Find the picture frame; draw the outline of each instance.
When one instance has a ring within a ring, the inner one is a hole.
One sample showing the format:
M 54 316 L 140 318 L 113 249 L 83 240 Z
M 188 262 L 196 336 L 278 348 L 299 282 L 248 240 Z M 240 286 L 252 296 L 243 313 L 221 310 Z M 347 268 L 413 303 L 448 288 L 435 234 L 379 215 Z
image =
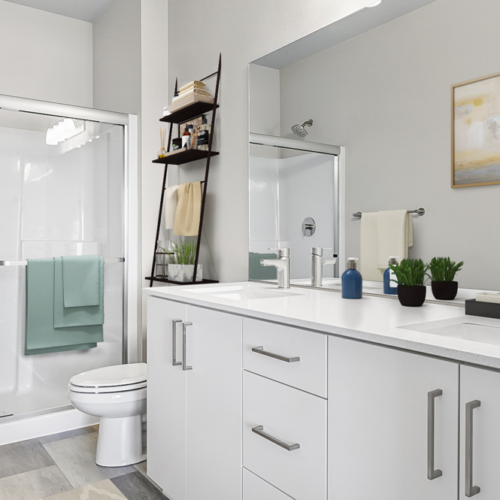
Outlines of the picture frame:
M 452 159 L 451 168 L 451 188 L 457 188 L 474 187 L 500 184 L 500 73 L 490 75 L 453 85 L 451 89 L 451 120 L 452 136 L 451 155 Z

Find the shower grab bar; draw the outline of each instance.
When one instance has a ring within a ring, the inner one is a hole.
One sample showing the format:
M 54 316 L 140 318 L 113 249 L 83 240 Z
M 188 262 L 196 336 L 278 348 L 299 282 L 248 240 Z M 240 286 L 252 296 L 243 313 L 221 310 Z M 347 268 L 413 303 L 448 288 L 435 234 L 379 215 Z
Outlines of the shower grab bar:
M 27 266 L 27 262 L 26 260 L 20 261 L 6 261 L 0 260 L 0 267 L 17 266 Z M 105 259 L 104 263 L 114 263 L 118 262 L 120 263 L 125 262 L 125 258 L 123 257 L 117 257 L 119 258 L 109 259 Z
M 426 212 L 427 211 L 423 208 L 419 208 L 419 209 L 412 210 L 408 210 L 408 213 L 411 214 L 416 214 L 419 216 L 424 216 Z M 352 216 L 357 219 L 361 219 L 362 217 L 362 212 L 355 212 L 357 213 L 353 213 Z

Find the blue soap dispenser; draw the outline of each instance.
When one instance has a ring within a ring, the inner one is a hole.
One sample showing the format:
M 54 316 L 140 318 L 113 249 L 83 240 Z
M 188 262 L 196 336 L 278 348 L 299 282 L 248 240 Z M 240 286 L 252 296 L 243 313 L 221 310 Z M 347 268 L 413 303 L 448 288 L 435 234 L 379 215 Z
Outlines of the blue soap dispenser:
M 347 270 L 343 273 L 342 278 L 342 298 L 347 299 L 362 299 L 362 276 L 356 268 L 358 259 L 356 258 L 348 258 L 347 266 Z
M 398 291 L 397 290 L 398 285 L 397 280 L 395 273 L 388 267 L 385 271 L 383 276 L 384 290 L 384 294 L 388 294 L 397 295 Z M 396 265 L 398 261 L 399 257 L 390 257 L 388 265 Z M 396 280 L 396 281 L 391 280 Z

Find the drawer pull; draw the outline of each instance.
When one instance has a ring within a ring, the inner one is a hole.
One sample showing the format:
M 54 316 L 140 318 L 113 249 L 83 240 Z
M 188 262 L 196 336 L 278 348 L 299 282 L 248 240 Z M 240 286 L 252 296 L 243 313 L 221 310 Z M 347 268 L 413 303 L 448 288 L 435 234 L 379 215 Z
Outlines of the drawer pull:
M 263 345 L 258 347 L 254 347 L 253 346 L 252 351 L 263 355 L 289 363 L 296 362 L 300 361 L 300 357 L 287 357 L 266 351 L 263 349 Z
M 433 480 L 442 476 L 442 470 L 434 468 L 435 462 L 435 398 L 443 395 L 443 390 L 437 389 L 428 393 L 428 424 L 427 459 L 427 477 L 429 480 Z
M 187 365 L 187 328 L 188 326 L 192 326 L 192 322 L 185 322 L 187 323 L 182 323 L 183 325 L 183 346 L 182 363 L 182 367 L 183 371 L 193 370 L 192 369 L 192 367 Z
M 480 487 L 473 485 L 473 410 L 481 406 L 481 401 L 475 400 L 466 404 L 466 416 L 465 425 L 466 431 L 465 444 L 466 448 L 465 463 L 465 471 L 466 475 L 465 480 L 465 496 L 470 497 L 474 496 L 480 492 Z
M 177 361 L 176 354 L 177 349 L 176 336 L 177 336 L 176 331 L 176 324 L 178 323 L 182 323 L 182 320 L 174 320 L 176 319 L 172 320 L 172 366 L 177 366 L 183 364 L 179 361 Z
M 253 432 L 264 438 L 285 449 L 288 451 L 292 451 L 300 448 L 300 445 L 297 443 L 290 445 L 264 432 L 264 426 L 257 426 L 252 428 L 252 432 Z

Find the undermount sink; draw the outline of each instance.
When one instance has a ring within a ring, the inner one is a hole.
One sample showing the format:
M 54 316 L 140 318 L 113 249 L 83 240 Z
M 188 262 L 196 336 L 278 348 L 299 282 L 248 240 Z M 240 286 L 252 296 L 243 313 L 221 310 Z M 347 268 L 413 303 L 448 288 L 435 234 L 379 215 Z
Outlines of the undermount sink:
M 426 330 L 427 333 L 431 333 L 439 335 L 472 341 L 491 344 L 500 345 L 500 326 L 496 327 L 497 326 L 482 325 L 471 322 L 447 326 L 444 326 Z
M 441 336 L 493 345 L 500 345 L 500 324 L 498 320 L 494 320 L 483 318 L 467 317 L 458 322 L 455 320 L 452 324 L 451 320 L 447 320 L 441 325 L 424 324 L 401 327 L 401 328 L 423 332 Z
M 210 295 L 216 297 L 234 300 L 255 300 L 284 297 L 299 296 L 303 294 L 289 292 L 270 288 L 263 289 L 255 287 L 233 286 L 228 286 L 226 287 L 210 287 L 194 290 L 189 290 L 190 293 Z

